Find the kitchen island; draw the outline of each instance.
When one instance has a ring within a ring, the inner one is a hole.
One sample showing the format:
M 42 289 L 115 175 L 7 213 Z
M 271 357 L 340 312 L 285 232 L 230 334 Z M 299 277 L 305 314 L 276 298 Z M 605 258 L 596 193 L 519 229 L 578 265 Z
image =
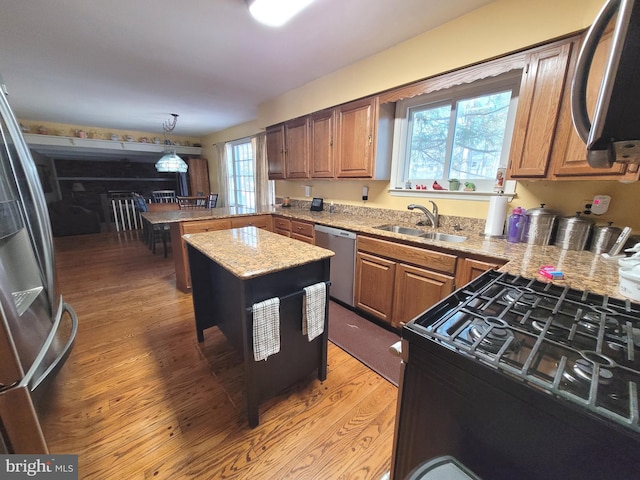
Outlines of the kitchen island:
M 243 355 L 249 423 L 252 428 L 259 424 L 259 402 L 276 395 L 285 388 L 317 371 L 318 378 L 323 381 L 327 376 L 328 307 L 325 311 L 323 333 L 310 341 L 302 331 L 302 319 L 304 288 L 322 282 L 329 283 L 330 259 L 333 252 L 253 227 L 240 228 L 185 235 L 191 272 L 193 301 L 198 342 L 204 342 L 204 330 L 215 326 L 219 328 L 234 348 Z M 275 297 L 280 299 L 280 351 L 261 361 L 254 360 L 253 305 Z M 328 286 L 324 302 L 328 300 Z

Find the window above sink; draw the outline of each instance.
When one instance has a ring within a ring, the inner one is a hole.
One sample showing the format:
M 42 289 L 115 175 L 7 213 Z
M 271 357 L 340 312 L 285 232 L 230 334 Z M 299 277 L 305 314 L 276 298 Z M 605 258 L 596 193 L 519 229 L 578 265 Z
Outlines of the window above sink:
M 399 101 L 397 105 L 394 135 L 390 194 L 396 196 L 461 198 L 471 200 L 487 200 L 495 194 L 496 176 L 498 169 L 504 169 L 507 164 L 517 104 L 521 69 L 489 79 L 484 79 Z M 515 181 L 503 183 L 503 191 L 511 195 L 515 190 Z M 449 180 L 459 180 L 459 187 L 451 191 Z M 475 191 L 465 191 L 465 182 L 473 182 Z M 434 182 L 438 183 L 443 190 L 433 188 Z

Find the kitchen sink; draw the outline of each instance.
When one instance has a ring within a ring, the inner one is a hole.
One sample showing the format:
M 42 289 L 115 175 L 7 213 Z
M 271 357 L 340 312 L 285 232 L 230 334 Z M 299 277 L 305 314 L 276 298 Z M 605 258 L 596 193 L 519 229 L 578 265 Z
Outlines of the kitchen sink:
M 451 242 L 463 242 L 467 240 L 467 237 L 458 235 L 450 234 L 435 232 L 427 232 L 419 236 L 422 238 L 426 238 L 440 241 Z
M 467 237 L 458 235 L 436 232 L 426 232 L 422 230 L 396 225 L 387 224 L 374 227 L 376 229 L 406 235 L 435 240 L 449 242 L 462 242 L 468 239 Z
M 374 228 L 385 231 L 401 234 L 413 236 L 421 236 L 426 233 L 422 230 L 411 228 L 395 225 L 382 225 L 374 227 Z

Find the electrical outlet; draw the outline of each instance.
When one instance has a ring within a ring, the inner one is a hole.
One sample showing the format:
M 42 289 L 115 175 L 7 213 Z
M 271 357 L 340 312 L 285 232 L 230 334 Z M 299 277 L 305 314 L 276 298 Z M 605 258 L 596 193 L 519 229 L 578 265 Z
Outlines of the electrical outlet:
M 593 201 L 593 199 L 590 199 L 586 200 L 582 200 L 580 204 L 580 209 L 579 211 L 584 214 L 592 214 L 591 210 Z

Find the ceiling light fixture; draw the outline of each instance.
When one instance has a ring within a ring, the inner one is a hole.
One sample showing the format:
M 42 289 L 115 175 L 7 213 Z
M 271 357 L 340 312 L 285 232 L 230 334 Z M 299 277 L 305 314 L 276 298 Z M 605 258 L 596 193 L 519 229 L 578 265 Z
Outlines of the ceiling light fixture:
M 163 156 L 156 162 L 155 167 L 158 172 L 165 173 L 186 173 L 188 169 L 188 165 L 176 154 L 176 150 L 168 148 L 163 151 Z M 178 114 L 170 114 L 173 118 L 168 121 L 163 123 L 163 130 L 165 134 L 165 145 L 166 143 L 166 134 L 171 133 L 175 128 L 177 121 Z
M 312 0 L 245 0 L 251 14 L 259 22 L 272 27 L 278 27 L 283 25 L 294 16 L 314 1 Z

